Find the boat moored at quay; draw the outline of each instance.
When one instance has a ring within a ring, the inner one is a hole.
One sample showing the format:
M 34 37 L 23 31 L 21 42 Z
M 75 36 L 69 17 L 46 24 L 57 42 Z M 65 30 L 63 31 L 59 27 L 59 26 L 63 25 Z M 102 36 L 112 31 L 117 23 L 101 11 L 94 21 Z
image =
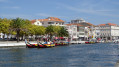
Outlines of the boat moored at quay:
M 51 42 L 53 41 L 47 42 L 48 41 L 44 42 L 39 42 L 31 44 L 29 41 L 25 40 L 26 47 L 29 48 L 46 48 L 58 46 L 68 45 L 70 43 L 68 42 L 62 42 L 64 41 L 58 42 L 60 41 L 56 42 Z

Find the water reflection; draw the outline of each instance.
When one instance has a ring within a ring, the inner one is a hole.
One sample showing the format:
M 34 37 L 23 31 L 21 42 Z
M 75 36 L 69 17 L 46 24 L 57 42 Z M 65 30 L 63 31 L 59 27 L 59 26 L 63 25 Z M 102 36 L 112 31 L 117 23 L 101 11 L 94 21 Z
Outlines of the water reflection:
M 115 65 L 115 67 L 119 67 L 119 60 L 118 60 Z
M 43 67 L 112 67 L 116 66 L 114 67 L 119 67 L 118 64 L 119 66 L 119 62 L 118 60 L 116 64 L 116 60 L 119 59 L 119 48 L 118 50 L 119 45 L 115 44 L 111 44 L 107 43 L 105 44 L 93 44 L 87 45 L 83 44 L 82 46 L 82 44 L 66 46 L 61 46 L 52 48 L 40 49 L 35 48 L 31 49 L 25 48 L 7 48 L 3 49 L 5 48 L 0 49 L 0 67 L 10 67 L 8 66 L 15 67 L 40 67 L 38 66 Z

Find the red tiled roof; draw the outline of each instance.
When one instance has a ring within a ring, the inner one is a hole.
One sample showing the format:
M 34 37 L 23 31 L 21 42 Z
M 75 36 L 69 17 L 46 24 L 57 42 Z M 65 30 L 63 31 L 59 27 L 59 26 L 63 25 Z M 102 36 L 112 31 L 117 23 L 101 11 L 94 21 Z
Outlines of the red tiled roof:
M 106 23 L 110 26 L 116 26 L 117 24 L 110 23 Z M 100 26 L 105 26 L 107 24 L 99 24 L 101 25 L 97 25 Z
M 70 26 L 73 24 L 66 24 L 64 25 Z
M 64 21 L 58 18 L 54 17 L 49 17 L 45 19 L 38 19 L 38 21 L 42 22 L 49 21 L 53 21 L 64 22 Z M 36 21 L 32 20 L 30 21 L 33 23 Z
M 111 26 L 116 26 L 116 24 L 110 23 L 106 23 Z
M 80 23 L 79 24 L 86 27 L 91 26 L 96 26 L 88 22 L 82 22 Z
M 36 22 L 36 20 L 31 20 L 31 24 L 32 23 Z
M 101 25 L 97 25 L 100 26 L 105 26 L 107 24 L 99 24 Z
M 64 24 L 68 26 L 74 25 L 81 26 L 83 26 L 77 23 L 73 23 L 71 24 Z
M 96 26 L 92 24 L 87 22 L 87 24 L 89 24 L 91 26 Z

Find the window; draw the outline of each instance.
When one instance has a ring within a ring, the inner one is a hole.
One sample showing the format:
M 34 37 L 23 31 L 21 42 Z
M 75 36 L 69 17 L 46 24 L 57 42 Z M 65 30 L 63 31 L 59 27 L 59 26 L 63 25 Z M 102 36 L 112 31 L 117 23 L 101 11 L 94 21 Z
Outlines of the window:
M 73 33 L 74 36 L 76 36 L 76 33 Z
M 36 24 L 39 25 L 39 23 Z
M 53 22 L 48 22 L 48 24 L 53 24 Z
M 84 35 L 84 33 L 79 33 L 79 35 Z

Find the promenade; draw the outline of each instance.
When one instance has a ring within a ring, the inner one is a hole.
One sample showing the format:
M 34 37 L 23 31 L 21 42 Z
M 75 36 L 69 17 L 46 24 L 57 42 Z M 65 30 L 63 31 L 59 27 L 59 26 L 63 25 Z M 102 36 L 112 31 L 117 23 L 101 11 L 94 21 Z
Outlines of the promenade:
M 13 46 L 25 46 L 26 45 L 24 41 L 21 41 L 17 43 L 17 41 L 0 41 L 0 47 L 4 47 Z M 30 43 L 37 43 L 35 41 L 31 41 Z

